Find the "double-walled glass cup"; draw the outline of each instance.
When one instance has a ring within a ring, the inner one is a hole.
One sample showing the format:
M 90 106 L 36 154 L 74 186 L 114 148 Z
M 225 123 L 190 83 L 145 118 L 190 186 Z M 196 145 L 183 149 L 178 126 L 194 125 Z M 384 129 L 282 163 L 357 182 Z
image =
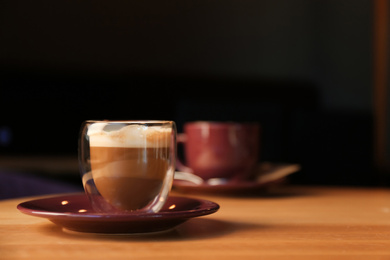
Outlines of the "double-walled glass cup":
M 107 213 L 158 212 L 164 204 L 171 188 L 175 169 L 176 141 L 176 127 L 174 121 L 85 121 L 81 127 L 79 142 L 79 163 L 83 185 L 93 207 L 98 212 Z

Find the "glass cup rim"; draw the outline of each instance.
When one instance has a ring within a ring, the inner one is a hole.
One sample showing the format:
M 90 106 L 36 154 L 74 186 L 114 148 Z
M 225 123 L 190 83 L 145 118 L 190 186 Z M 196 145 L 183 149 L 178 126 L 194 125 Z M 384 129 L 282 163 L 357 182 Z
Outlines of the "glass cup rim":
M 175 122 L 171 120 L 86 120 L 83 122 L 87 124 L 92 123 L 111 123 L 116 124 L 114 123 L 127 124 L 172 124 Z

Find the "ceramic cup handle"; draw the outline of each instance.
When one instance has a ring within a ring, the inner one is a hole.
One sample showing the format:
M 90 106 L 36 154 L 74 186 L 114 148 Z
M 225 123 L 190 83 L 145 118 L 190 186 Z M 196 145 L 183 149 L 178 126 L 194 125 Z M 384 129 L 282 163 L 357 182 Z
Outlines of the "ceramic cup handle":
M 176 166 L 178 170 L 185 172 L 193 173 L 194 172 L 193 169 L 192 169 L 185 165 L 184 164 L 180 159 L 179 156 L 177 156 L 176 161 Z M 177 136 L 177 143 L 185 145 L 187 138 L 186 134 L 182 133 L 178 133 Z

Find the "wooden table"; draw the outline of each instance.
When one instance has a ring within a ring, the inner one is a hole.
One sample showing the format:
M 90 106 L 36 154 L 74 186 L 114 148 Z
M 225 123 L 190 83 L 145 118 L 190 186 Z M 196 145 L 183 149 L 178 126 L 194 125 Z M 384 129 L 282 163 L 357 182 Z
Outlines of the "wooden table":
M 207 198 L 220 204 L 220 210 L 212 215 L 192 219 L 168 232 L 145 235 L 108 235 L 88 234 L 66 231 L 45 219 L 28 216 L 18 212 L 15 205 L 29 198 L 0 201 L 0 259 L 121 259 L 178 259 L 182 260 L 197 259 L 329 259 L 390 259 L 390 189 L 349 188 L 327 187 L 299 187 L 287 186 L 271 190 L 268 195 L 237 197 L 194 195 L 183 195 L 187 196 Z

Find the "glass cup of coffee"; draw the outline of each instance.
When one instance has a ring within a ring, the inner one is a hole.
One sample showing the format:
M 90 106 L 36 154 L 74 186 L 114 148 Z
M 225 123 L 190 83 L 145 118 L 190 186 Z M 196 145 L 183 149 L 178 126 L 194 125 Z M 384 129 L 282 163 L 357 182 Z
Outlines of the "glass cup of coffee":
M 79 139 L 79 163 L 84 189 L 95 211 L 105 213 L 158 212 L 164 204 L 172 185 L 175 168 L 176 142 L 176 127 L 174 121 L 86 121 L 82 124 Z

